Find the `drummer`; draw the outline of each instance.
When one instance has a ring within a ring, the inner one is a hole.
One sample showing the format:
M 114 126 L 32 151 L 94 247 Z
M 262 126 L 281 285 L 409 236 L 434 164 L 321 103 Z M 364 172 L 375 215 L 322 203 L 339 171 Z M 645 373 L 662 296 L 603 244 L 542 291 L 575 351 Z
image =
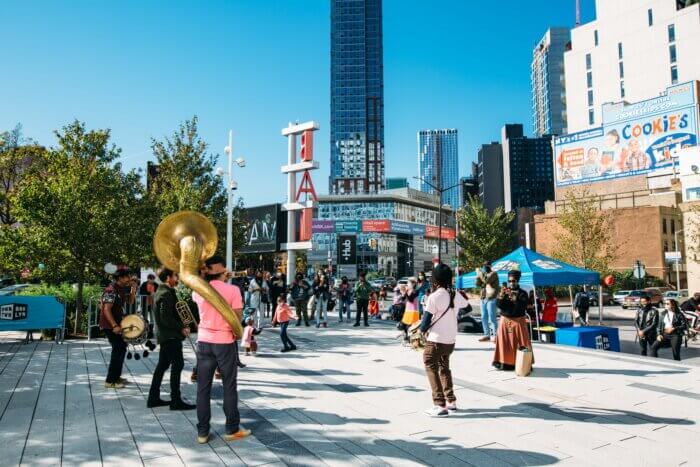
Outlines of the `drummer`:
M 127 345 L 121 335 L 123 330 L 120 326 L 124 313 L 124 304 L 130 299 L 125 292 L 129 284 L 130 280 L 129 270 L 123 269 L 116 271 L 113 275 L 113 282 L 102 291 L 99 326 L 105 333 L 112 347 L 109 366 L 105 383 L 105 388 L 122 389 L 127 381 L 121 377 L 123 365 L 127 350 Z

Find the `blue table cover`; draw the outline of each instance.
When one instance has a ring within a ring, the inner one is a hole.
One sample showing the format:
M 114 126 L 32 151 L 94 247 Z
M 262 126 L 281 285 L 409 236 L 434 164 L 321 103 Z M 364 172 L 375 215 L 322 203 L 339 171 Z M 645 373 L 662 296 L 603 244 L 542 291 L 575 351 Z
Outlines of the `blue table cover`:
M 620 351 L 619 336 L 618 328 L 610 327 L 587 326 L 585 327 L 578 327 L 558 328 L 556 332 L 556 343 L 560 345 L 566 345 L 603 350 L 608 350 L 618 352 Z

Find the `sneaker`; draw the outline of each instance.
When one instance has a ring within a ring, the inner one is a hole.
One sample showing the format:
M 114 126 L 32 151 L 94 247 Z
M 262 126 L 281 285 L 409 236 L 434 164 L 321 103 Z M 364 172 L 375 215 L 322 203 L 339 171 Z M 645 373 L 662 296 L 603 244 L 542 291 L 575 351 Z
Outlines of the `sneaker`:
M 242 439 L 250 435 L 251 434 L 251 430 L 241 428 L 237 432 L 230 434 L 226 434 L 223 436 L 224 440 L 229 441 L 234 441 Z
M 119 382 L 115 383 L 105 383 L 105 388 L 110 389 L 121 389 L 125 387 L 125 386 L 123 383 Z
M 124 385 L 128 384 L 128 380 L 124 378 L 120 378 L 122 377 L 118 378 L 118 382 L 124 384 Z
M 482 342 L 489 342 L 491 340 L 489 336 L 484 336 L 482 337 L 477 341 Z
M 435 406 L 425 411 L 426 414 L 431 417 L 447 417 L 449 414 L 448 410 L 444 407 L 439 406 Z
M 457 412 L 458 408 L 457 407 L 456 401 L 453 401 L 455 402 L 448 403 L 445 408 L 447 409 L 449 413 L 452 413 Z
M 209 442 L 210 436 L 211 435 L 207 434 L 205 435 L 198 435 L 197 438 L 197 442 L 200 444 L 205 444 Z

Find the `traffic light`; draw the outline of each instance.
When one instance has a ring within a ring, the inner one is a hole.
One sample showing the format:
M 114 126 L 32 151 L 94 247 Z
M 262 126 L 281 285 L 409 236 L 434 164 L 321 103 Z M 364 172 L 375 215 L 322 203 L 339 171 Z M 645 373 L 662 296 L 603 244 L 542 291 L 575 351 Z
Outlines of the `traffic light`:
M 313 131 L 307 130 L 302 133 L 301 138 L 301 143 L 300 156 L 302 162 L 309 162 L 313 160 Z

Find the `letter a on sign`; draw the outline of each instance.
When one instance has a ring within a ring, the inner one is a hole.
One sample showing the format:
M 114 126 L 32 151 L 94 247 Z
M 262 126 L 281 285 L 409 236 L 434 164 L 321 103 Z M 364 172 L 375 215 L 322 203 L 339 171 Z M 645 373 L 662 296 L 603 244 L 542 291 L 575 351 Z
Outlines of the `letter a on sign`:
M 300 197 L 302 193 L 310 194 L 313 201 L 317 201 L 317 198 L 312 180 L 309 171 L 305 171 L 299 186 L 296 196 L 296 201 L 299 201 Z
M 307 130 L 302 133 L 301 138 L 301 144 L 300 157 L 302 162 L 309 162 L 313 160 L 313 131 Z

